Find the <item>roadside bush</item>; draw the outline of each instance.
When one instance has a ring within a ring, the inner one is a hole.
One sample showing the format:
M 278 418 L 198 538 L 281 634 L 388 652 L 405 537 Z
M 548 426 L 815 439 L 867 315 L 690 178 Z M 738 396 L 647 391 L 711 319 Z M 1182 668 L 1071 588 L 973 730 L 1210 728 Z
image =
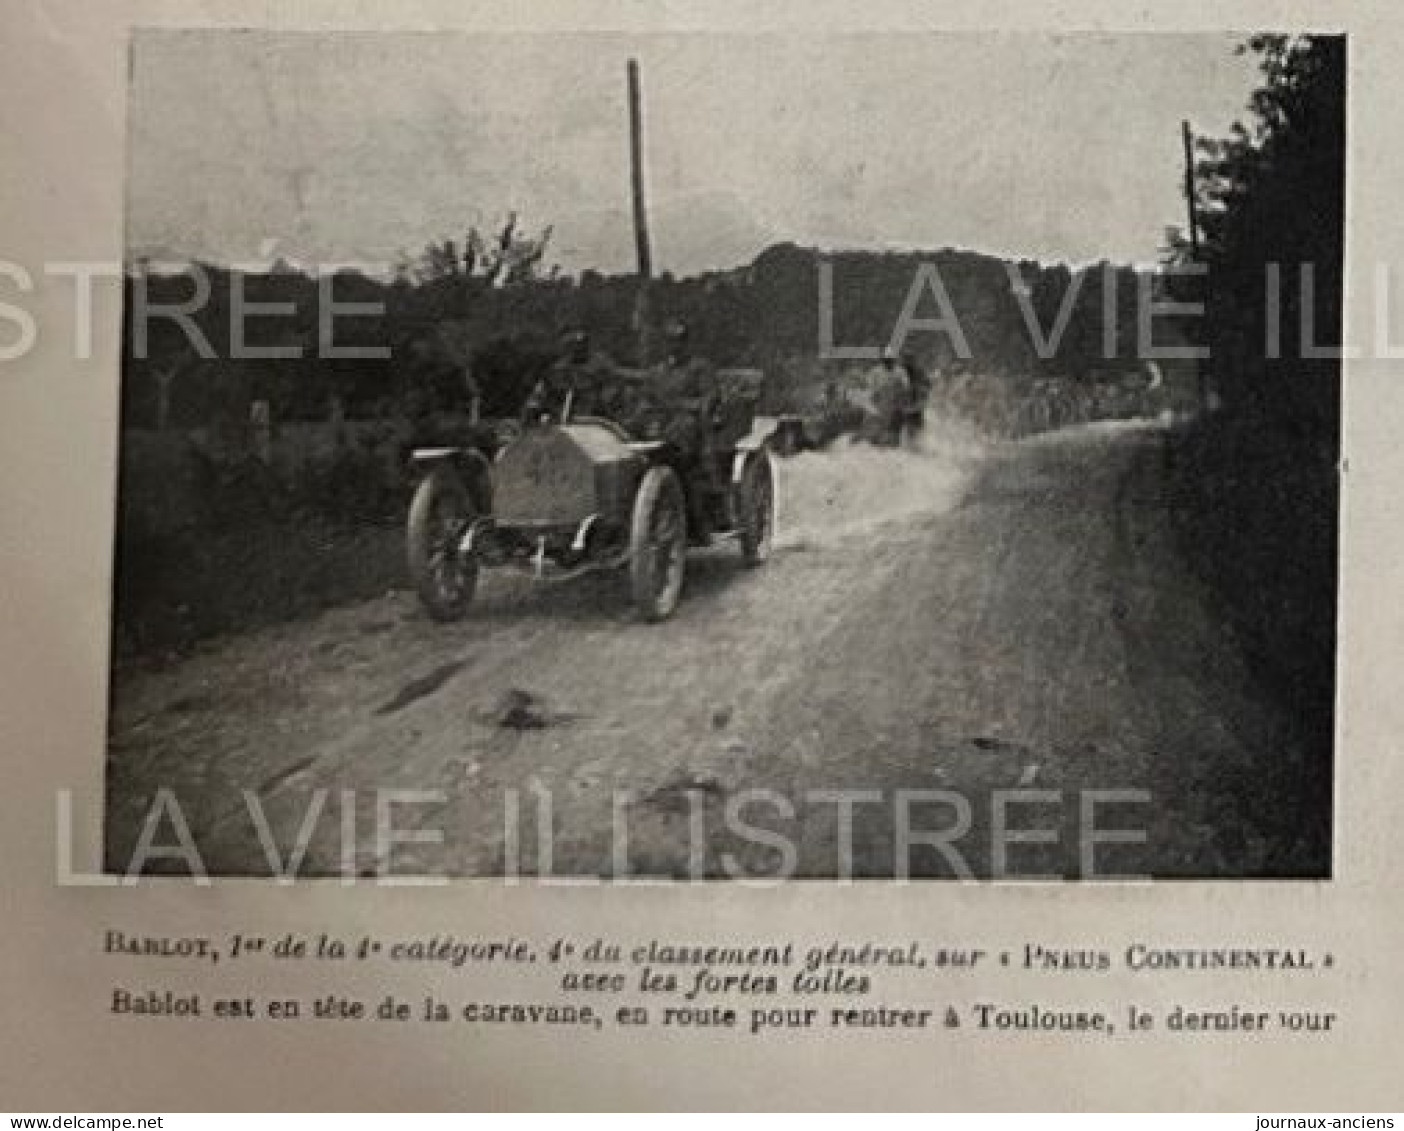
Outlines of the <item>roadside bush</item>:
M 389 425 L 349 432 L 344 442 L 314 455 L 280 450 L 268 464 L 247 450 L 212 448 L 180 435 L 125 438 L 116 547 L 114 646 L 120 658 L 183 652 L 210 635 L 275 622 L 380 592 L 403 582 L 401 521 L 411 487 L 400 435 Z

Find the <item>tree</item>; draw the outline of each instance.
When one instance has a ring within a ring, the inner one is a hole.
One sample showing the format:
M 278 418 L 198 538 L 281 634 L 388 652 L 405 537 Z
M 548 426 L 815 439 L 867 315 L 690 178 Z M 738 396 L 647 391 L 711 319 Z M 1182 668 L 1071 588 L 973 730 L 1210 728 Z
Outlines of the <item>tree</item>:
M 461 246 L 451 238 L 430 243 L 407 270 L 419 283 L 433 283 L 445 280 L 472 280 L 488 288 L 503 286 L 518 286 L 534 281 L 544 274 L 542 266 L 552 235 L 552 228 L 547 226 L 534 236 L 521 232 L 517 212 L 510 212 L 501 227 L 489 237 L 478 226 L 470 226 Z
M 1210 271 L 1206 329 L 1223 395 L 1233 401 L 1257 401 L 1259 411 L 1286 429 L 1308 433 L 1331 445 L 1336 442 L 1339 416 L 1339 362 L 1313 354 L 1341 345 L 1342 325 L 1346 49 L 1344 37 L 1260 35 L 1241 48 L 1258 56 L 1263 82 L 1250 98 L 1251 123 L 1237 123 L 1228 138 L 1199 141 L 1195 189 L 1203 227 L 1202 256 Z
M 1273 691 L 1302 740 L 1259 789 L 1258 823 L 1301 847 L 1301 854 L 1276 865 L 1318 875 L 1329 861 L 1335 655 L 1340 379 L 1339 360 L 1319 352 L 1341 343 L 1343 260 L 1346 47 L 1344 37 L 1262 35 L 1244 46 L 1257 56 L 1263 81 L 1250 100 L 1251 119 L 1235 126 L 1227 138 L 1199 142 L 1194 184 L 1202 224 L 1201 255 L 1207 265 L 1205 334 L 1223 407 L 1179 439 L 1175 465 L 1182 469 L 1182 531 L 1189 556 L 1219 595 L 1221 605 L 1265 689 Z M 1182 260 L 1188 252 L 1181 240 L 1172 254 Z M 1312 341 L 1303 333 L 1305 311 Z

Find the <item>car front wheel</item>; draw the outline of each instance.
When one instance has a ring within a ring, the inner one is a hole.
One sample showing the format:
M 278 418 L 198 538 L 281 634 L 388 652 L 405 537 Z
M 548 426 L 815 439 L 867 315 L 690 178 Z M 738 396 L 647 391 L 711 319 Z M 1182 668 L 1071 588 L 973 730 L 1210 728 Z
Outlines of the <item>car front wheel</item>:
M 669 467 L 652 467 L 645 473 L 635 499 L 630 533 L 629 577 L 632 600 L 642 617 L 649 621 L 661 621 L 673 613 L 680 597 L 684 579 L 687 535 L 684 497 L 678 478 Z
M 468 489 L 452 468 L 440 465 L 431 470 L 420 483 L 412 500 L 407 524 L 408 558 L 410 574 L 420 598 L 430 616 L 439 621 L 453 621 L 463 616 L 471 602 L 477 582 L 478 566 L 474 557 L 459 550 L 462 539 L 476 514 Z

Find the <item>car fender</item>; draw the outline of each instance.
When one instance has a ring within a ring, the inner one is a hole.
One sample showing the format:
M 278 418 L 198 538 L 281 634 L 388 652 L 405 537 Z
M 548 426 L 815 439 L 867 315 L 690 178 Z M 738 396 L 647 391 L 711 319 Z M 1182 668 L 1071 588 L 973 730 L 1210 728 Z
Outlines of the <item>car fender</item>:
M 732 483 L 739 483 L 748 460 L 757 452 L 788 454 L 799 449 L 798 441 L 802 440 L 802 419 L 797 416 L 755 416 L 750 431 L 735 444 L 732 466 Z
M 491 513 L 492 479 L 492 463 L 485 454 L 477 448 L 457 446 L 419 447 L 410 452 L 410 463 L 425 473 L 438 466 L 447 464 L 461 473 L 474 498 L 475 503 L 483 513 Z

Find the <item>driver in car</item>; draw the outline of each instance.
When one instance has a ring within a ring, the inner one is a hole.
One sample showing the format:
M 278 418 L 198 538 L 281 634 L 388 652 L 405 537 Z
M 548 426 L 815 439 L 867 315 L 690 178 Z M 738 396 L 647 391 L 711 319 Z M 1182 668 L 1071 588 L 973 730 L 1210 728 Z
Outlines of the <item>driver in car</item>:
M 615 368 L 605 355 L 592 349 L 590 336 L 583 328 L 573 327 L 563 335 L 561 355 L 544 377 L 537 382 L 524 405 L 522 414 L 524 423 L 531 424 L 553 419 L 563 421 L 571 418 L 604 414 L 608 410 L 605 402 Z
M 704 360 L 692 355 L 687 324 L 674 320 L 666 329 L 666 355 L 662 363 L 654 367 L 651 375 L 653 389 L 669 406 L 669 418 L 664 427 L 664 436 L 684 452 L 699 454 L 709 446 L 711 414 L 715 407 L 715 376 L 711 366 Z
M 715 491 L 723 486 L 713 440 L 717 399 L 716 376 L 712 366 L 706 361 L 692 355 L 688 325 L 676 319 L 666 329 L 666 357 L 650 372 L 652 391 L 667 407 L 662 429 L 662 438 L 670 442 L 679 453 L 680 471 L 705 491 Z M 687 493 L 693 509 L 691 526 L 699 539 L 705 542 L 708 529 L 707 510 L 695 490 Z

